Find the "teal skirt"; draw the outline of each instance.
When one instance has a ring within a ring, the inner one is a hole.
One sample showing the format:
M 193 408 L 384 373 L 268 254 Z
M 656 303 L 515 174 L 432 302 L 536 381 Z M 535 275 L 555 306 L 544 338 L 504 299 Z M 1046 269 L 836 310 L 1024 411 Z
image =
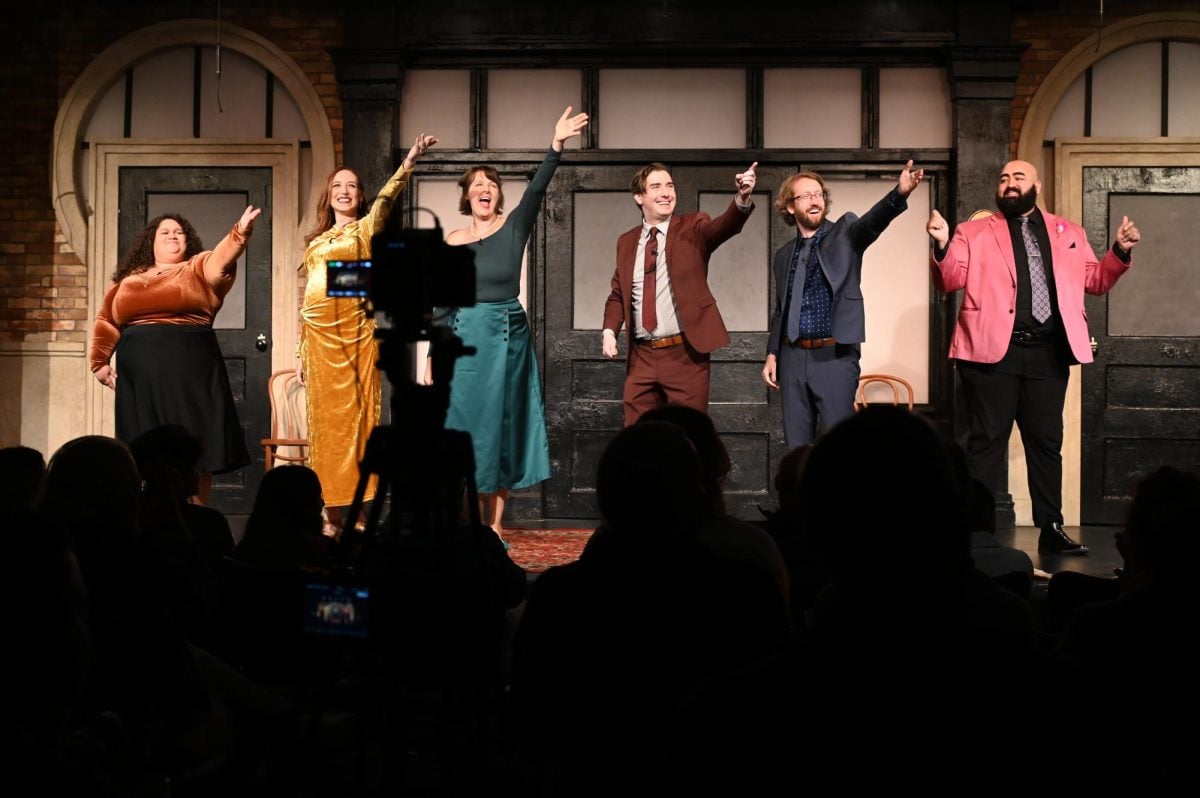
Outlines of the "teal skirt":
M 473 439 L 477 490 L 482 493 L 495 493 L 502 489 L 518 490 L 548 479 L 550 475 L 549 451 L 539 373 L 526 314 L 518 299 L 483 304 L 454 310 L 450 318 L 451 328 L 469 346 L 477 348 L 475 355 L 460 357 L 455 364 L 446 427 L 468 432 Z

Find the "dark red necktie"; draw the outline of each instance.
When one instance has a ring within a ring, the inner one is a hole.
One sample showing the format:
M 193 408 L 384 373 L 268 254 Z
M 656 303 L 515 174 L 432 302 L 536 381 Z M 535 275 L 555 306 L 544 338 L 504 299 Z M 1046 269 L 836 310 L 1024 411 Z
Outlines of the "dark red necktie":
M 643 326 L 650 335 L 657 325 L 656 300 L 656 275 L 658 251 L 657 239 L 658 229 L 651 225 L 645 248 L 644 267 L 644 276 L 642 296 L 642 316 Z

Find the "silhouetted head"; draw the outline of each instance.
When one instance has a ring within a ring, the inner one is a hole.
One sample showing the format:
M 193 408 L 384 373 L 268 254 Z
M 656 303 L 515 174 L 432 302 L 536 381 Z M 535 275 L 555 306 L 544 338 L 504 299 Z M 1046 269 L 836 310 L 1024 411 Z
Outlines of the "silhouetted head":
M 141 478 L 128 448 L 117 440 L 101 436 L 84 436 L 67 442 L 50 459 L 43 482 L 39 506 L 48 515 L 56 519 L 74 538 L 83 555 L 93 545 L 102 546 L 119 541 L 128 541 L 137 537 L 137 519 L 142 486 Z
M 168 465 L 176 471 L 183 483 L 184 497 L 197 494 L 200 474 L 200 463 L 204 453 L 203 440 L 181 425 L 169 424 L 156 427 L 143 433 L 130 442 L 129 447 L 140 472 L 153 464 Z
M 31 507 L 45 471 L 45 461 L 41 453 L 35 449 L 23 446 L 14 446 L 0 449 L 0 511 L 8 515 Z
M 304 466 L 279 466 L 267 472 L 260 483 L 252 511 L 247 521 L 244 535 L 235 549 L 235 557 L 248 564 L 267 568 L 288 568 L 321 564 L 315 561 L 324 551 L 326 542 L 322 536 L 324 503 L 319 479 L 313 470 Z
M 870 406 L 836 426 L 817 443 L 805 464 L 802 492 L 805 525 L 826 552 L 833 570 L 840 575 L 861 574 L 874 578 L 905 572 L 927 574 L 930 578 L 962 571 L 970 562 L 963 498 L 948 453 L 933 427 L 919 415 L 900 407 Z
M 1117 546 L 1126 564 L 1126 572 L 1145 576 L 1154 581 L 1188 580 L 1186 574 L 1192 568 L 1200 549 L 1200 476 L 1169 466 L 1164 466 L 1143 479 L 1138 485 L 1131 503 L 1125 528 L 1117 534 Z
M 695 537 L 707 498 L 702 483 L 701 468 L 694 448 L 678 426 L 660 422 L 645 422 L 623 429 L 608 445 L 600 459 L 597 475 L 597 499 L 607 533 L 642 538 L 649 545 L 672 542 Z
M 682 430 L 692 445 L 699 459 L 704 488 L 708 496 L 708 512 L 713 518 L 726 515 L 723 493 L 723 485 L 731 470 L 731 460 L 713 422 L 707 414 L 693 408 L 681 405 L 666 405 L 649 411 L 641 416 L 638 423 L 659 422 L 674 424 Z

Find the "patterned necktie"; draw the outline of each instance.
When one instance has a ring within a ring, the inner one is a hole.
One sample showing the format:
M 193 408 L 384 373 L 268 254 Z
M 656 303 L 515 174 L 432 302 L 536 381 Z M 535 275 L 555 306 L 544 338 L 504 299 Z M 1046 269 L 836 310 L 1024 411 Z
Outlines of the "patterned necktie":
M 1029 224 L 1029 217 L 1021 217 L 1021 229 L 1028 262 L 1031 290 L 1031 304 L 1033 317 L 1039 323 L 1043 323 L 1051 316 L 1051 306 L 1045 271 L 1039 245 L 1035 235 Z
M 652 333 L 657 324 L 656 299 L 656 275 L 658 252 L 657 234 L 658 228 L 651 225 L 645 247 L 643 288 L 642 293 L 642 324 L 648 333 Z

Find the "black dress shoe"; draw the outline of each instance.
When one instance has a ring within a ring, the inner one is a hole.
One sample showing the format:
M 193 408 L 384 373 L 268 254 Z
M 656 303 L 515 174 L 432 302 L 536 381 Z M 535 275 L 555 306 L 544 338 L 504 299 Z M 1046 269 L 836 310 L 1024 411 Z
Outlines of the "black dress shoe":
M 1051 523 L 1042 527 L 1039 537 L 1038 546 L 1038 552 L 1071 555 L 1085 555 L 1089 553 L 1088 547 L 1072 540 L 1065 532 L 1060 523 Z

